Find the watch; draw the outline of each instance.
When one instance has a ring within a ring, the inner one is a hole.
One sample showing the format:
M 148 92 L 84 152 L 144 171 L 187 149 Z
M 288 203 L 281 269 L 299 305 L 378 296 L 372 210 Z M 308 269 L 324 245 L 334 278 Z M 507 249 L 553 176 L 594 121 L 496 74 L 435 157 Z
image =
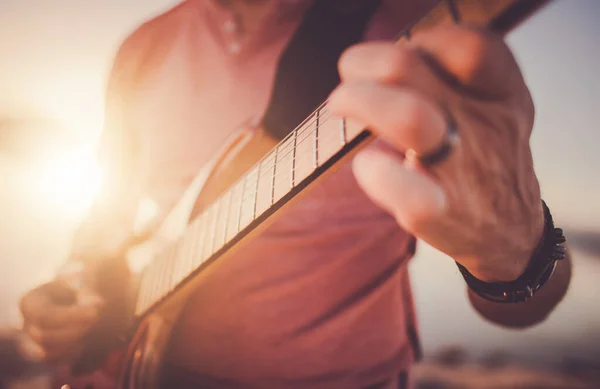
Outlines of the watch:
M 489 283 L 479 280 L 474 276 L 463 266 L 457 263 L 459 269 L 470 289 L 482 298 L 499 303 L 515 303 L 524 302 L 532 298 L 547 282 L 553 275 L 558 261 L 566 258 L 566 248 L 562 245 L 567 241 L 561 228 L 555 228 L 551 213 L 545 202 L 542 201 L 544 213 L 544 232 L 536 248 L 524 273 L 514 281 Z

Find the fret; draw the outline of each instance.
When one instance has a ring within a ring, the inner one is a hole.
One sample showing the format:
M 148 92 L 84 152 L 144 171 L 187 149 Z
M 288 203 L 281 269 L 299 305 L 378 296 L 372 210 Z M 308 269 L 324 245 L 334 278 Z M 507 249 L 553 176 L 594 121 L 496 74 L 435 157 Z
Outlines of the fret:
M 346 145 L 347 141 L 346 126 L 346 120 L 343 116 L 342 118 L 339 118 L 340 132 L 340 144 L 342 147 Z
M 205 211 L 206 215 L 206 226 L 205 224 L 206 231 L 204 235 L 203 242 L 203 246 L 201 263 L 207 260 L 213 253 L 213 249 L 212 245 L 214 240 L 214 235 L 215 231 L 214 224 L 216 218 L 216 214 L 215 207 L 212 205 Z
M 242 192 L 243 188 L 244 180 L 238 182 L 230 189 L 231 193 L 230 212 L 229 210 L 227 221 L 227 229 L 226 242 L 227 242 L 234 238 L 239 231 L 239 222 L 241 214 L 242 196 Z
M 157 281 L 157 261 L 153 261 L 148 264 L 146 268 L 143 272 L 142 280 L 145 285 L 145 289 L 143 299 L 143 310 L 154 303 L 154 294 L 156 289 Z
M 273 205 L 275 201 L 275 187 L 277 171 L 277 162 L 278 156 L 279 146 L 275 146 L 274 153 L 273 167 L 272 178 L 271 191 L 271 195 L 270 204 Z
M 168 245 L 165 250 L 165 264 L 166 272 L 165 270 L 166 275 L 164 287 L 163 291 L 164 295 L 171 291 L 174 286 L 174 273 L 175 269 L 174 264 L 174 260 L 176 252 L 176 245 Z
M 254 189 L 253 210 L 253 220 L 257 218 L 258 216 L 257 211 L 258 195 L 259 187 L 259 183 L 261 172 L 262 159 L 258 164 L 257 168 L 256 185 Z
M 348 142 L 356 138 L 356 136 L 360 134 L 366 127 L 366 126 L 359 122 L 355 120 L 350 118 L 346 118 L 345 123 L 346 121 L 346 130 L 347 138 Z
M 320 116 L 319 121 L 318 153 L 318 165 L 321 166 L 324 164 L 340 150 L 342 146 L 340 145 L 338 127 L 339 129 L 338 118 L 332 116 L 328 113 L 327 113 Z
M 226 199 L 226 203 L 225 212 L 222 218 L 223 222 L 222 239 L 221 245 L 223 245 L 228 242 L 227 241 L 228 220 L 233 196 L 230 190 L 227 190 L 224 196 Z
M 314 149 L 313 147 L 314 152 L 313 165 L 315 169 L 319 166 L 318 145 L 319 129 L 320 111 L 321 110 L 317 109 L 315 114 L 314 135 Z
M 194 222 L 183 235 L 179 241 L 180 247 L 178 258 L 179 266 L 179 272 L 176 278 L 180 281 L 186 278 L 193 269 L 193 260 L 194 248 L 196 241 L 196 225 Z
M 290 181 L 290 186 L 292 189 L 295 185 L 295 178 L 296 160 L 297 138 L 297 129 L 294 129 L 292 135 L 293 140 L 292 151 L 292 159 L 290 175 L 291 176 Z
M 172 260 L 174 269 L 172 278 L 171 283 L 173 287 L 179 283 L 183 278 L 185 273 L 183 257 L 183 248 L 184 250 L 183 243 L 183 236 L 181 236 L 174 245 Z
M 192 269 L 192 262 L 191 258 L 193 255 L 193 248 L 195 241 L 194 233 L 195 231 L 193 222 L 188 228 L 182 235 L 178 240 L 178 247 L 176 259 L 178 263 L 178 269 L 176 278 L 178 283 L 184 280 L 190 273 Z
M 197 220 L 194 234 L 195 236 L 194 242 L 194 246 L 191 260 L 192 264 L 192 269 L 194 270 L 198 268 L 202 262 L 202 239 L 204 236 L 206 229 L 206 215 L 202 214 Z
M 205 237 L 208 233 L 208 215 L 204 212 L 199 219 L 199 229 L 198 238 L 196 243 L 196 247 L 194 255 L 194 269 L 197 269 L 203 263 L 204 257 L 203 255 L 204 251 L 204 243 Z
M 190 225 L 187 233 L 185 238 L 187 246 L 186 252 L 185 267 L 188 271 L 189 274 L 194 270 L 196 261 L 198 245 L 199 241 L 200 229 L 200 221 L 197 217 Z
M 150 281 L 148 277 L 150 275 L 146 271 L 142 271 L 140 281 L 140 286 L 137 298 L 135 311 L 136 315 L 147 308 L 149 299 L 148 293 L 149 295 L 149 287 Z M 152 268 L 148 267 L 146 269 L 150 270 Z
M 174 285 L 178 284 L 181 280 L 183 276 L 184 272 L 183 265 L 184 265 L 182 256 L 183 254 L 182 249 L 183 251 L 183 240 L 184 236 L 182 235 L 174 242 L 173 247 L 173 252 L 171 260 L 173 263 L 173 272 L 171 280 L 171 284 Z
M 149 272 L 150 288 L 147 294 L 148 296 L 148 301 L 147 306 L 153 305 L 157 298 L 157 293 L 158 287 L 160 280 L 160 271 L 159 273 L 161 262 L 160 264 L 159 258 L 155 258 L 153 262 L 150 263 L 150 267 Z
M 212 229 L 211 236 L 211 240 L 210 249 L 211 255 L 217 251 L 220 246 L 217 245 L 218 234 L 221 229 L 219 223 L 221 212 L 221 208 L 222 206 L 221 201 L 222 197 L 219 197 L 211 204 L 211 208 L 213 213 L 213 222 L 211 228 Z
M 258 181 L 258 173 L 259 171 L 258 166 L 254 166 L 245 176 L 244 185 L 240 215 L 240 225 L 239 230 L 243 229 L 247 226 L 254 220 L 255 212 L 255 205 L 256 189 Z
M 155 268 L 156 270 L 155 283 L 153 286 L 152 299 L 152 303 L 155 303 L 160 297 L 160 292 L 162 289 L 162 284 L 164 273 L 162 270 L 164 266 L 164 263 L 159 255 L 155 260 Z
M 230 211 L 226 208 L 230 205 L 228 204 L 230 195 L 229 191 L 226 191 L 223 195 L 216 200 L 216 213 L 217 215 L 215 220 L 214 227 L 215 231 L 212 246 L 213 253 L 217 251 L 222 247 L 225 242 L 225 237 L 224 233 L 227 225 L 226 214 Z
M 312 114 L 298 130 L 297 133 L 297 137 L 295 149 L 294 176 L 295 185 L 297 185 L 301 182 L 314 171 L 313 152 L 313 144 L 312 140 L 313 124 L 316 119 L 315 114 Z
M 164 294 L 165 287 L 167 274 L 166 272 L 167 262 L 164 256 L 159 255 L 158 260 L 158 269 L 157 267 L 158 275 L 157 279 L 158 281 L 155 287 L 156 289 L 153 297 L 154 303 L 160 300 Z
M 147 281 L 142 283 L 142 287 L 138 295 L 138 299 L 136 307 L 136 313 L 139 313 L 138 314 L 146 309 L 151 304 L 149 283 Z
M 239 211 L 237 219 L 236 231 L 236 235 L 241 229 L 240 224 L 241 226 L 242 212 L 242 208 L 244 200 L 244 192 L 246 180 L 247 176 L 244 176 L 241 180 L 241 190 L 239 198 Z
M 283 142 L 279 144 L 276 165 L 276 178 L 274 184 L 274 204 L 278 201 L 290 191 L 291 170 L 294 146 L 293 147 L 294 138 L 290 136 L 286 138 Z
M 266 211 L 272 205 L 273 187 L 273 183 L 272 179 L 274 175 L 274 168 L 275 152 L 271 151 L 260 163 L 257 187 L 256 200 L 256 217 L 257 217 Z

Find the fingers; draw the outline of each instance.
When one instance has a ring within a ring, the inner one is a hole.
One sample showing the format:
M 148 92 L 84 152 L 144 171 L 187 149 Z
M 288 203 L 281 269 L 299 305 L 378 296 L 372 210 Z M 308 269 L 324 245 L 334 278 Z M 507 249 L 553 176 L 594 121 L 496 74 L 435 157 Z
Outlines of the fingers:
M 25 321 L 42 329 L 54 329 L 72 325 L 76 326 L 94 321 L 98 316 L 102 303 L 99 298 L 88 300 L 81 304 L 75 304 L 66 306 L 54 304 L 44 293 L 35 291 L 22 300 L 21 308 Z
M 354 81 L 367 81 L 408 87 L 428 96 L 434 101 L 443 101 L 447 99 L 449 91 L 444 83 L 432 70 L 420 52 L 404 44 L 400 45 L 389 42 L 374 42 L 355 45 L 345 51 L 340 59 L 339 66 L 340 75 L 345 82 Z
M 68 345 L 76 343 L 84 336 L 94 322 L 90 320 L 90 322 L 74 324 L 58 329 L 43 329 L 39 327 L 31 325 L 27 328 L 27 332 L 34 341 L 45 349 L 50 349 L 65 345 Z
M 72 291 L 76 294 L 75 303 L 70 305 L 64 305 L 56 304 L 50 292 L 52 289 L 44 285 L 28 293 L 21 301 L 21 308 L 24 319 L 24 332 L 37 344 L 43 349 L 43 359 L 50 361 L 59 360 L 73 352 L 80 346 L 81 340 L 98 318 L 103 302 L 99 297 L 83 291 Z
M 411 169 L 404 165 L 400 157 L 375 144 L 366 148 L 356 155 L 353 162 L 353 169 L 358 182 L 361 187 L 374 202 L 393 215 L 399 224 L 409 232 L 417 235 L 432 220 L 436 219 L 444 213 L 447 205 L 445 191 L 432 178 L 418 171 Z
M 422 31 L 412 37 L 410 41 L 397 44 L 391 42 L 363 43 L 350 48 L 342 55 L 339 65 L 340 74 L 343 80 L 363 80 L 408 85 L 432 97 L 443 101 L 451 97 L 450 92 L 478 98 L 501 98 L 514 93 L 515 87 L 524 88 L 524 82 L 514 58 L 501 37 L 484 30 L 455 25 L 446 25 Z
M 446 118 L 439 107 L 433 102 L 424 96 L 412 90 L 381 84 L 358 81 L 349 81 L 340 86 L 330 97 L 329 106 L 334 114 L 343 117 L 351 117 L 364 124 L 397 150 L 404 151 L 412 149 L 419 154 L 425 154 L 436 149 L 446 136 L 447 126 Z
M 42 347 L 37 343 L 29 336 L 26 334 L 22 333 L 18 336 L 20 341 L 19 344 L 20 353 L 28 360 L 35 361 L 41 361 L 44 355 L 44 351 Z
M 428 64 L 440 78 L 447 82 L 455 91 L 478 98 L 493 99 L 502 99 L 514 93 L 515 88 L 524 84 L 520 72 L 515 71 L 518 67 L 514 58 L 509 49 L 500 36 L 485 30 L 455 25 L 446 25 L 434 29 L 426 30 L 415 35 L 409 42 L 409 47 L 425 53 Z

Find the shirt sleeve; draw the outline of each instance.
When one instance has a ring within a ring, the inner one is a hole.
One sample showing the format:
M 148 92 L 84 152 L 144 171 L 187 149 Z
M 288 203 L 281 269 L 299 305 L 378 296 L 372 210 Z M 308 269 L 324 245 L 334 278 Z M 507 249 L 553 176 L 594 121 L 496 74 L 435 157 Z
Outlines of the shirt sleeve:
M 118 253 L 125 242 L 132 234 L 134 220 L 141 195 L 140 169 L 136 129 L 130 118 L 135 81 L 135 60 L 132 52 L 134 48 L 130 40 L 125 42 L 118 52 L 110 74 L 105 97 L 105 121 L 100 141 L 98 157 L 102 170 L 102 187 L 87 215 L 75 232 L 72 244 L 70 259 L 84 262 Z

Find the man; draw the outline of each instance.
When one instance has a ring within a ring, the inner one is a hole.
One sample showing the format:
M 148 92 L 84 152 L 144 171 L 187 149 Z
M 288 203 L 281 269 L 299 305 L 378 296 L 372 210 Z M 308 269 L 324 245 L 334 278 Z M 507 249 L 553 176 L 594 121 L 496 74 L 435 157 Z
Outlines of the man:
M 501 38 L 471 28 L 448 27 L 417 34 L 407 45 L 392 45 L 394 34 L 429 10 L 435 1 L 383 1 L 368 24 L 364 42 L 348 49 L 338 63 L 343 83 L 331 94 L 330 107 L 335 115 L 352 118 L 366 124 L 381 139 L 320 184 L 231 260 L 216 264 L 192 296 L 172 340 L 168 369 L 173 387 L 230 388 L 405 388 L 407 374 L 416 354 L 414 316 L 406 263 L 413 254 L 415 236 L 444 252 L 461 265 L 469 284 L 472 304 L 484 317 L 504 325 L 524 328 L 544 319 L 565 294 L 570 276 L 569 260 L 557 261 L 555 271 L 537 275 L 543 287 L 529 300 L 518 304 L 493 301 L 478 285 L 514 281 L 526 275 L 531 263 L 552 257 L 535 249 L 551 242 L 529 146 L 534 114 L 533 103 L 513 57 Z M 104 150 L 111 167 L 106 191 L 77 235 L 73 258 L 109 254 L 130 227 L 136 204 L 143 195 L 154 199 L 163 214 L 172 207 L 201 166 L 209 162 L 237 128 L 260 119 L 267 106 L 278 59 L 314 1 L 306 0 L 189 0 L 140 27 L 120 48 L 109 82 Z M 41 288 L 28 293 L 22 303 L 26 331 L 44 347 L 48 361 L 60 361 L 70 356 L 97 315 L 102 302 L 92 296 L 79 306 L 59 307 L 51 302 Z M 460 141 L 452 141 L 456 129 Z

